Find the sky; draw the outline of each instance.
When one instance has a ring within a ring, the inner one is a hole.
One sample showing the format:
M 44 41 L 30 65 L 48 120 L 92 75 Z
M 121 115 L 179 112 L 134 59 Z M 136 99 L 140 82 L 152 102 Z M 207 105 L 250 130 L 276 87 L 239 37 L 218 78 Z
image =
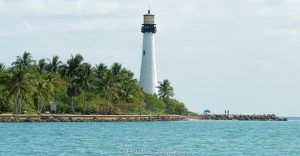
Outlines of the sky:
M 34 59 L 47 58 L 57 55 L 65 62 L 72 54 L 81 53 L 87 62 L 94 64 L 104 63 L 110 65 L 114 62 L 119 62 L 135 73 L 135 77 L 139 79 L 142 53 L 142 34 L 140 30 L 143 19 L 142 16 L 150 6 L 152 13 L 156 15 L 157 30 L 156 37 L 156 49 L 158 80 L 169 79 L 175 90 L 175 97 L 186 104 L 190 110 L 198 113 L 208 109 L 215 113 L 224 113 L 225 108 L 234 114 L 276 114 L 282 116 L 300 116 L 300 0 L 294 0 L 162 0 L 32 0 L 0 0 L 0 61 L 8 66 L 15 60 L 16 56 L 21 55 L 24 51 L 28 51 L 33 55 Z

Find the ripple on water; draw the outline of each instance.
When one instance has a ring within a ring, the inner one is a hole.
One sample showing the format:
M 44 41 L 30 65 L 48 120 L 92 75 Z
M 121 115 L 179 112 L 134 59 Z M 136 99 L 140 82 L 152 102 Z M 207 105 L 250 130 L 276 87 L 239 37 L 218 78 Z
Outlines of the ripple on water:
M 260 122 L 220 121 L 207 121 L 203 122 L 191 121 L 184 121 L 180 122 L 132 122 L 92 123 L 0 123 L 0 139 L 0 155 L 98 155 L 131 155 L 138 152 L 142 155 L 166 154 L 173 155 L 254 155 L 300 155 L 300 122 Z

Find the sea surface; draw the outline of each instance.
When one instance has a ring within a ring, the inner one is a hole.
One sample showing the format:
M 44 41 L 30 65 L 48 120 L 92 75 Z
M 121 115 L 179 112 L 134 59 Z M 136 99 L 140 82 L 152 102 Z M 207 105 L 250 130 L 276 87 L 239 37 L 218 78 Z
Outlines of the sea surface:
M 0 155 L 7 156 L 11 155 L 14 156 L 22 155 L 39 156 L 51 155 L 55 156 L 60 155 L 97 156 L 104 155 L 114 156 L 119 155 L 193 155 L 197 156 L 206 155 L 210 156 L 221 155 L 240 156 L 238 155 L 289 156 L 300 156 L 300 122 L 299 118 L 290 118 L 289 122 L 237 121 L 187 121 L 165 122 L 105 122 L 67 123 L 0 123 Z

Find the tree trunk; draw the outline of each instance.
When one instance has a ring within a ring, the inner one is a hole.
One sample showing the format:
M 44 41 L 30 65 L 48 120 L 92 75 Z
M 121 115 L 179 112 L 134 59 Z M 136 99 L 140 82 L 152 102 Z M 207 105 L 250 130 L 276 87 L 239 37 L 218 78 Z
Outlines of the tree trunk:
M 18 104 L 18 95 L 15 95 L 14 106 L 14 114 L 17 114 L 17 110 L 18 106 L 17 108 Z
M 86 114 L 86 110 L 85 99 L 85 95 L 83 95 L 83 105 L 84 109 L 83 107 L 83 113 Z
M 18 88 L 18 90 L 15 96 L 14 105 L 14 114 L 18 114 L 18 110 L 19 100 L 20 96 L 19 98 L 20 90 L 20 88 Z
M 19 102 L 19 112 L 17 113 L 22 114 L 22 110 L 23 102 L 23 97 L 24 96 L 20 95 Z
M 41 108 L 40 113 L 42 113 L 44 109 L 44 105 L 45 107 L 44 102 L 41 103 Z
M 85 115 L 87 112 L 87 106 L 86 99 L 86 95 L 83 95 L 83 101 L 84 111 L 83 109 Z
M 38 100 L 38 113 L 40 114 L 42 111 L 42 105 L 40 100 Z
M 71 100 L 71 111 L 74 115 L 75 110 L 74 112 L 74 97 L 72 95 Z

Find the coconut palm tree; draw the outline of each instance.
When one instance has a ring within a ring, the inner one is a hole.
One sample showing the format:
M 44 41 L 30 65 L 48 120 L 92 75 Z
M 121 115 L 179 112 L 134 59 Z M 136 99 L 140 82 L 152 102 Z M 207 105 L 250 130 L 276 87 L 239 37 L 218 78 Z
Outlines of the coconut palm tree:
M 4 80 L 6 79 L 6 74 L 4 73 L 5 69 L 5 65 L 2 63 L 0 63 L 0 114 L 3 106 L 3 103 L 5 102 L 2 102 L 6 100 L 7 96 L 5 96 L 5 93 L 8 91 L 4 90 L 4 86 L 5 82 Z
M 111 70 L 113 77 L 114 75 L 116 80 L 120 74 L 122 69 L 122 65 L 118 63 L 113 63 L 113 65 L 111 66 Z
M 62 63 L 59 59 L 59 57 L 58 56 L 54 56 L 53 55 L 52 60 L 48 59 L 49 63 L 47 67 L 47 70 L 50 72 L 57 73 L 58 72 L 60 67 L 61 67 Z
M 71 112 L 74 113 L 75 113 L 74 105 L 75 99 L 75 97 L 79 96 L 81 92 L 79 84 L 78 84 L 75 82 L 70 82 L 67 89 L 67 94 L 70 98 L 71 100 Z
M 0 63 L 0 72 L 3 72 L 5 69 L 5 65 L 2 63 Z
M 38 62 L 37 68 L 40 74 L 41 72 L 41 74 L 44 73 L 45 73 L 47 65 L 46 61 L 44 60 L 46 59 L 40 59 Z
M 50 102 L 51 101 L 54 94 L 55 88 L 55 83 L 49 74 L 46 78 L 45 76 L 40 77 L 37 83 L 36 90 L 36 94 L 38 101 L 38 113 L 41 113 L 43 111 L 45 104 Z
M 25 51 L 22 56 L 17 56 L 17 60 L 14 62 L 12 64 L 14 68 L 20 68 L 20 66 L 29 67 L 33 64 L 35 64 L 35 60 L 32 60 L 32 57 L 30 53 Z
M 33 68 L 31 68 L 35 62 L 32 58 L 31 54 L 27 52 L 24 52 L 22 56 L 17 56 L 17 60 L 16 61 L 12 63 L 13 67 L 11 70 L 10 74 L 6 81 L 5 88 L 11 93 L 9 94 L 14 96 L 14 114 L 18 114 L 22 113 L 23 107 L 23 103 L 27 96 L 34 92 L 34 88 L 34 86 L 33 88 L 35 82 Z
M 79 68 L 82 63 L 84 59 L 80 54 L 76 54 L 75 56 L 71 55 L 71 60 L 70 58 L 67 62 L 67 76 L 71 77 L 69 78 L 75 78 L 73 77 L 77 76 L 78 72 L 77 74 Z
M 12 70 L 11 73 L 8 78 L 5 87 L 11 93 L 9 94 L 14 96 L 14 112 L 15 114 L 19 114 L 22 113 L 23 107 L 23 103 L 26 98 L 29 95 L 34 92 L 34 85 L 35 81 L 32 74 L 28 72 L 25 66 L 20 65 L 18 69 Z
M 95 68 L 93 68 L 95 75 L 97 79 L 103 79 L 107 73 L 108 71 L 107 66 L 102 63 L 100 63 L 100 64 L 95 66 Z
M 95 74 L 94 77 L 94 82 L 95 88 L 92 89 L 97 90 L 98 93 L 101 93 L 103 90 L 104 82 L 107 76 L 109 70 L 108 70 L 107 66 L 102 63 L 99 63 L 101 64 L 95 66 L 93 69 L 93 73 Z
M 174 90 L 169 81 L 170 80 L 164 80 L 163 82 L 159 82 L 159 86 L 157 88 L 159 89 L 158 94 L 159 98 L 165 100 L 167 100 L 174 96 Z
M 67 62 L 66 70 L 65 68 L 66 75 L 69 79 L 69 85 L 67 91 L 68 95 L 71 99 L 71 110 L 73 114 L 75 112 L 74 107 L 74 103 L 75 97 L 80 95 L 81 91 L 80 88 L 80 84 L 78 83 L 79 75 L 79 71 L 78 73 L 79 68 L 81 65 L 84 59 L 80 54 L 76 54 L 75 56 L 71 55 L 71 60 L 70 58 Z
M 67 78 L 68 76 L 68 66 L 66 64 L 62 64 L 64 65 L 61 65 L 58 71 L 58 73 L 59 73 L 61 77 Z
M 130 71 L 124 68 L 123 68 L 119 74 L 119 76 L 118 76 L 120 80 L 119 81 L 120 85 L 118 89 L 119 96 L 122 101 L 124 101 L 125 104 L 129 104 L 130 103 L 130 99 L 132 99 L 136 90 L 135 85 L 137 85 L 137 80 L 136 80 L 133 78 L 134 74 Z
M 87 111 L 86 94 L 91 90 L 91 86 L 93 81 L 93 71 L 91 65 L 87 63 L 83 63 L 79 68 L 79 82 L 82 90 L 84 91 L 83 96 L 84 114 L 88 113 L 85 111 Z

